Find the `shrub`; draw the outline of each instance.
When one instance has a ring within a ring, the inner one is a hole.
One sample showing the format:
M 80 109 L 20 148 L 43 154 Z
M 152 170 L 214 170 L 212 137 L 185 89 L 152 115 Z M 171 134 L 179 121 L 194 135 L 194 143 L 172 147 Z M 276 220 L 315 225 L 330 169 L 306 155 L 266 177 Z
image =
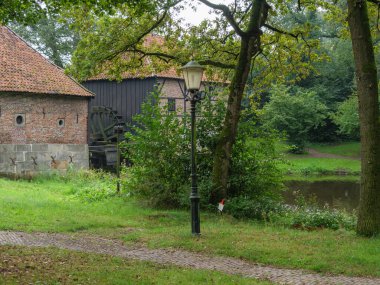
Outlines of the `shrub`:
M 270 102 L 265 105 L 263 111 L 263 122 L 265 126 L 279 130 L 287 133 L 289 143 L 294 145 L 293 150 L 295 153 L 302 152 L 308 139 L 310 131 L 324 124 L 324 121 L 327 117 L 328 109 L 320 100 L 315 92 L 311 91 L 308 91 L 298 88 L 294 94 L 291 95 L 290 88 L 282 85 L 276 85 L 272 86 Z
M 296 192 L 296 206 L 292 207 L 290 211 L 288 211 L 287 216 L 291 218 L 289 220 L 289 226 L 293 228 L 310 230 L 326 228 L 336 230 L 342 228 L 349 230 L 354 230 L 356 223 L 356 216 L 353 214 L 349 214 L 343 210 L 331 209 L 327 206 L 322 207 L 318 206 L 317 202 L 316 197 L 311 197 L 307 199 L 302 195 Z
M 266 220 L 270 218 L 274 214 L 280 214 L 284 213 L 285 209 L 284 205 L 278 201 L 265 197 L 256 200 L 250 199 L 246 197 L 236 197 L 229 200 L 226 204 L 225 209 L 226 213 L 230 214 L 234 217 L 238 219 L 245 219 Z
M 350 215 L 343 211 L 329 209 L 327 208 L 320 209 L 311 207 L 313 208 L 298 209 L 298 210 L 294 212 L 291 222 L 291 227 L 301 229 L 314 230 L 312 229 L 326 228 L 336 230 L 340 228 L 344 228 L 348 230 L 354 230 L 356 223 L 356 218 L 354 215 Z
M 126 186 L 131 193 L 149 202 L 154 206 L 163 207 L 187 207 L 189 203 L 190 181 L 190 121 L 188 115 L 181 117 L 168 111 L 167 106 L 157 105 L 159 94 L 155 93 L 142 105 L 142 113 L 134 117 L 136 124 L 131 126 L 131 131 L 126 134 L 127 141 L 123 145 L 127 159 L 133 164 L 127 171 Z M 281 185 L 281 174 L 277 168 L 280 158 L 277 154 L 275 144 L 277 136 L 273 133 L 261 130 L 250 113 L 245 113 L 239 126 L 239 134 L 233 150 L 229 188 L 229 197 L 238 197 L 243 195 L 248 197 L 269 196 L 275 196 L 278 189 Z M 202 196 L 201 205 L 207 207 L 210 197 L 212 184 L 211 179 L 214 151 L 225 113 L 225 105 L 222 100 L 212 101 L 208 95 L 198 106 L 197 113 L 197 167 L 199 192 Z
M 255 199 L 244 197 L 236 197 L 228 200 L 225 206 L 225 212 L 238 219 L 253 219 L 259 221 L 266 221 L 278 226 L 282 226 L 295 229 L 304 230 L 329 229 L 336 230 L 343 228 L 347 230 L 354 230 L 356 223 L 356 216 L 341 210 L 331 209 L 327 207 L 319 207 L 315 197 L 307 199 L 298 193 L 296 200 L 296 205 L 287 205 L 278 200 L 268 197 L 260 197 Z
M 360 137 L 359 115 L 358 108 L 358 99 L 356 95 L 354 95 L 342 102 L 338 106 L 337 112 L 332 116 L 334 123 L 339 126 L 339 133 L 347 135 L 353 139 L 359 139 Z

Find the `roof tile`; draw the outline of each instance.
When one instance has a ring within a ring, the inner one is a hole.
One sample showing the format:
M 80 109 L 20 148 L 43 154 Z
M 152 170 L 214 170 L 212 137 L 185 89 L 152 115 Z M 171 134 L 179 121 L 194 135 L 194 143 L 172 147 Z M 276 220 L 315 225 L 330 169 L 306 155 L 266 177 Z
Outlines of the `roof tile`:
M 73 79 L 65 74 L 63 69 L 50 62 L 12 31 L 8 28 L 4 26 L 0 26 L 0 91 L 13 92 L 26 92 L 44 94 L 67 95 L 90 97 L 94 95 Z

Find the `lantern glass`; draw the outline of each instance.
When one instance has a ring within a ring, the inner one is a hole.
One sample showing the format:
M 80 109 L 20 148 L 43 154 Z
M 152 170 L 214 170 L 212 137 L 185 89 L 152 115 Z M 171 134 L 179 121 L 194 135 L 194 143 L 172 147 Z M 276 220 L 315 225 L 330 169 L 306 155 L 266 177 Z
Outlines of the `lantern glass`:
M 203 74 L 204 67 L 201 66 L 201 65 L 194 61 L 191 61 L 182 67 L 182 71 L 184 80 L 185 80 L 186 88 L 191 91 L 195 91 L 200 89 L 201 82 Z

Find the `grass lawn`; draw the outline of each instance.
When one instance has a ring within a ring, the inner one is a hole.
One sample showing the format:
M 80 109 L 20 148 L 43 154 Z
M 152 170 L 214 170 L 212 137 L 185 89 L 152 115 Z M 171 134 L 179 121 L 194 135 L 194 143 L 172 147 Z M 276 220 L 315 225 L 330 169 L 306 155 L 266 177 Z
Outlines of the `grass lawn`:
M 310 182 L 329 181 L 334 182 L 338 181 L 347 182 L 359 182 L 360 180 L 360 176 L 358 175 L 306 175 L 302 175 L 302 173 L 299 174 L 284 176 L 284 181 L 301 181 Z
M 114 285 L 119 284 L 245 284 L 268 285 L 273 283 L 265 281 L 258 281 L 254 279 L 237 276 L 232 276 L 217 272 L 204 270 L 194 270 L 145 262 L 134 261 L 102 255 L 73 252 L 50 248 L 31 248 L 4 246 L 0 248 L 0 284 L 103 284 L 110 284 Z
M 307 146 L 321 153 L 332 154 L 346 156 L 347 159 L 332 158 L 326 157 L 312 157 L 308 154 L 293 154 L 287 153 L 286 145 L 282 144 L 279 144 L 278 149 L 284 153 L 285 162 L 279 167 L 288 175 L 286 179 L 292 180 L 316 181 L 321 180 L 325 181 L 332 180 L 359 181 L 360 169 L 361 169 L 360 160 L 356 159 L 360 156 L 360 143 L 356 142 L 350 142 L 337 145 L 317 144 L 311 144 Z
M 318 174 L 330 175 L 338 173 L 344 173 L 355 176 L 360 174 L 360 160 L 348 159 L 324 158 L 312 158 L 305 155 L 297 155 L 289 154 L 288 156 L 287 154 L 288 162 L 289 163 L 281 165 L 281 168 L 286 172 L 293 174 L 301 174 L 305 175 Z
M 321 144 L 313 144 L 309 145 L 309 147 L 315 149 L 319 152 L 324 153 L 339 155 L 351 157 L 359 157 L 360 155 L 360 143 L 358 142 L 347 142 L 349 143 L 344 143 L 335 145 Z
M 123 239 L 129 243 L 136 243 L 153 248 L 180 248 L 207 254 L 231 256 L 261 263 L 290 268 L 301 268 L 328 273 L 380 277 L 380 238 L 367 239 L 357 237 L 354 232 L 325 230 L 307 232 L 252 222 L 238 221 L 228 216 L 202 213 L 201 220 L 202 235 L 198 240 L 191 236 L 190 231 L 189 213 L 185 211 L 159 211 L 143 207 L 131 198 L 114 197 L 101 201 L 87 202 L 72 195 L 72 187 L 80 187 L 71 181 L 64 182 L 53 180 L 31 182 L 0 179 L 0 229 L 5 230 L 61 232 L 83 231 L 105 236 Z

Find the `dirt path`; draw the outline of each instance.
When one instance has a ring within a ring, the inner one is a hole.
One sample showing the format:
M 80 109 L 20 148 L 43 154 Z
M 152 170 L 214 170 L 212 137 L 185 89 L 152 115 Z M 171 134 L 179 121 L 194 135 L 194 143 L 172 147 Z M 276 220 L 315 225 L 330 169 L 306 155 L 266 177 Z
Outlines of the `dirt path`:
M 339 155 L 327 153 L 322 153 L 317 151 L 317 150 L 310 148 L 309 147 L 306 151 L 309 153 L 306 155 L 305 155 L 306 157 L 321 158 L 328 158 L 345 159 L 349 159 L 360 160 L 360 157 L 352 157 Z
M 301 270 L 281 269 L 248 262 L 237 259 L 221 257 L 212 257 L 180 250 L 166 249 L 159 249 L 135 248 L 124 246 L 121 241 L 102 238 L 102 237 L 77 234 L 31 233 L 0 231 L 0 245 L 16 245 L 34 247 L 47 247 L 51 246 L 63 249 L 93 253 L 104 254 L 126 258 L 154 262 L 164 264 L 169 264 L 196 269 L 202 269 L 215 270 L 231 274 L 236 274 L 258 279 L 269 280 L 277 284 L 308 285 L 324 284 L 365 285 L 380 285 L 380 278 L 366 278 L 339 276 L 326 276 Z

